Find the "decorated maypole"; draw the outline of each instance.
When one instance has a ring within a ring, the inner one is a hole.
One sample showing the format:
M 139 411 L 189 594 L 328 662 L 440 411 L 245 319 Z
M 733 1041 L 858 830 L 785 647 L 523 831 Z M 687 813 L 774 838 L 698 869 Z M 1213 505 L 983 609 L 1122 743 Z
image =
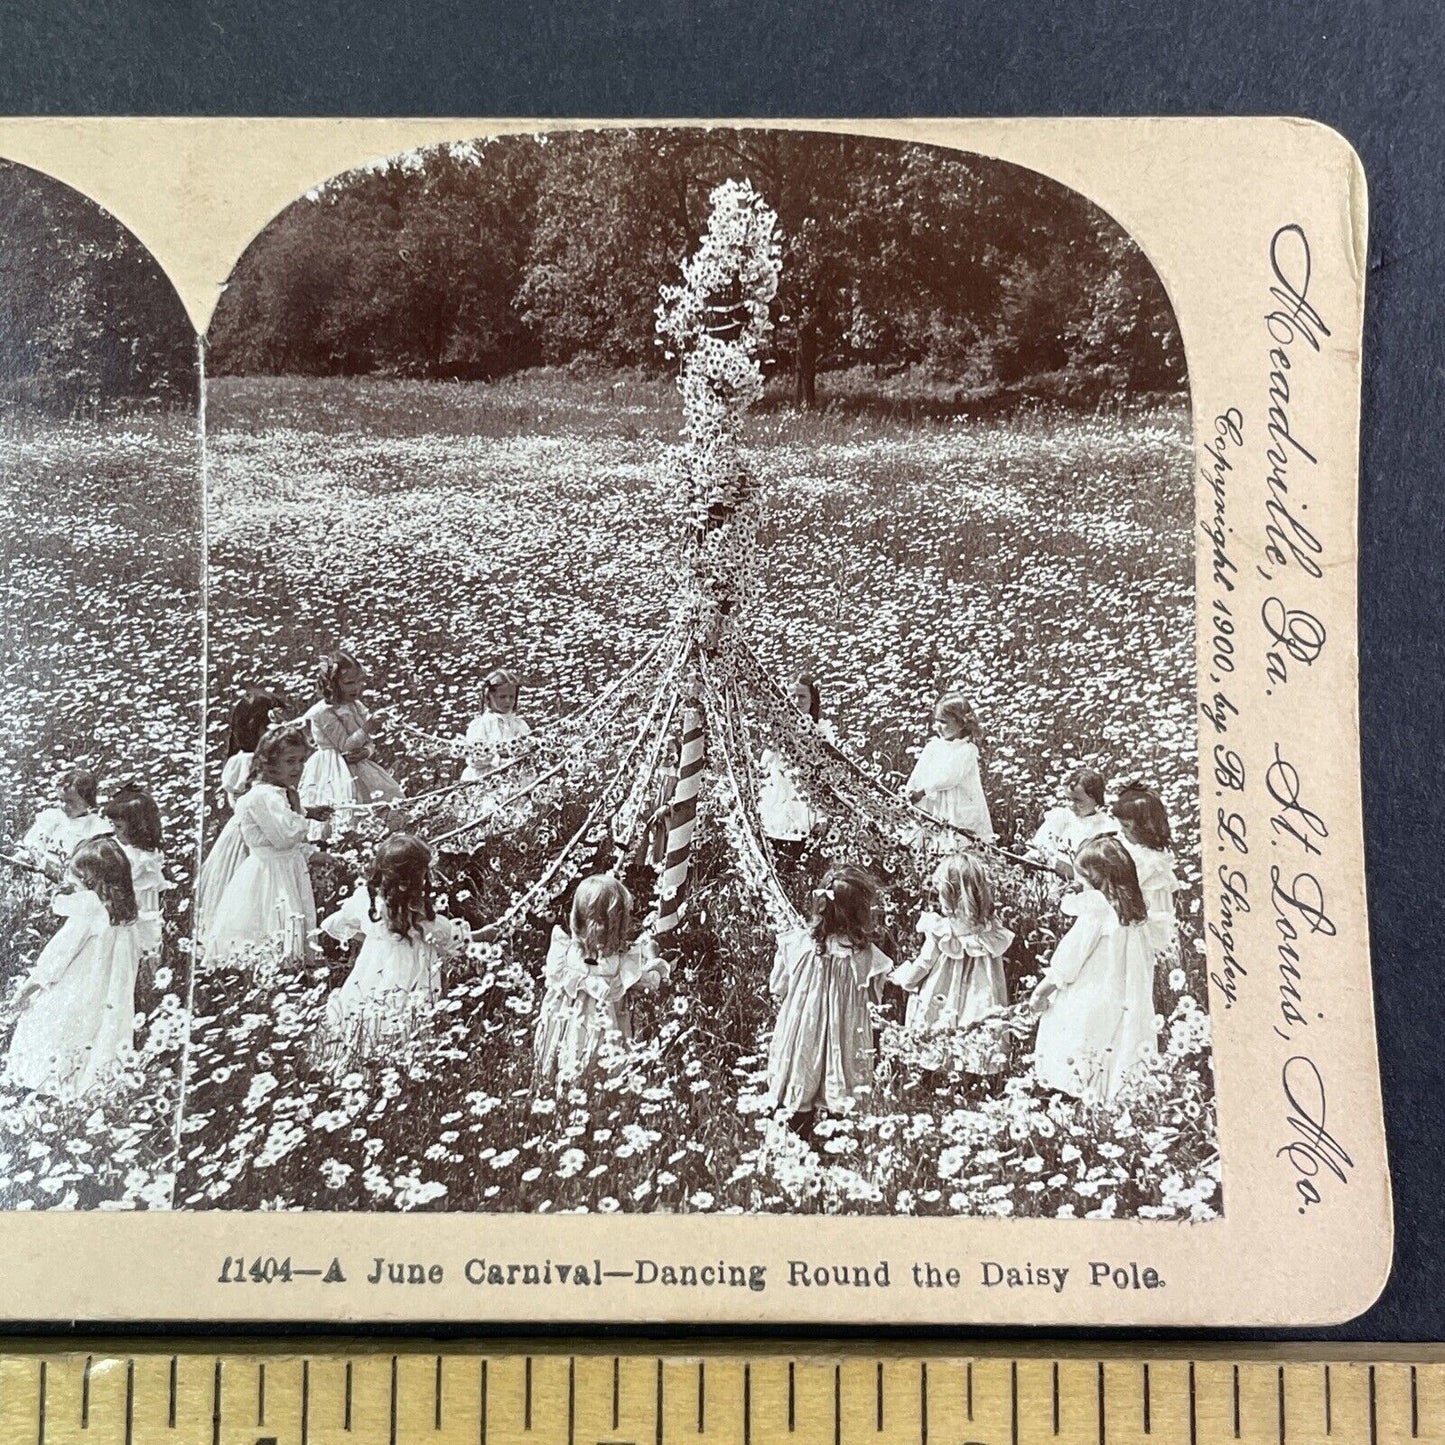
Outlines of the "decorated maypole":
M 753 483 L 742 463 L 739 443 L 743 414 L 762 395 L 763 379 L 758 353 L 771 325 L 768 308 L 777 291 L 781 265 L 775 214 L 748 183 L 729 180 L 711 193 L 709 220 L 698 250 L 683 263 L 683 284 L 664 287 L 657 313 L 658 338 L 669 358 L 681 358 L 679 385 L 684 407 L 684 515 L 679 537 L 683 563 L 679 580 L 684 591 L 693 653 L 713 659 L 729 640 L 754 571 L 755 500 Z M 662 936 L 675 930 L 682 917 L 706 755 L 705 715 L 695 669 L 691 674 L 683 712 L 679 777 L 670 812 L 655 931 Z
M 780 876 L 758 807 L 762 784 L 755 760 L 765 748 L 782 754 L 804 792 L 821 803 L 829 828 L 821 843 L 831 858 L 858 861 L 921 887 L 941 850 L 968 850 L 999 864 L 1034 866 L 917 809 L 872 768 L 854 759 L 794 707 L 750 645 L 741 626 L 757 577 L 758 486 L 742 462 L 741 433 L 745 412 L 763 395 L 761 352 L 781 270 L 775 215 L 747 182 L 727 181 L 711 192 L 708 225 L 696 252 L 684 262 L 682 284 L 663 287 L 656 328 L 668 358 L 679 360 L 685 426 L 677 458 L 676 523 L 670 560 L 677 596 L 671 620 L 643 657 L 586 706 L 533 733 L 523 748 L 481 775 L 409 800 L 415 827 L 429 820 L 431 842 L 474 853 L 487 843 L 575 800 L 584 807 L 582 819 L 554 832 L 561 845 L 537 875 L 513 891 L 492 926 L 500 937 L 554 904 L 610 850 L 618 875 L 634 859 L 656 816 L 660 759 L 671 743 L 679 745 L 678 777 L 666 810 L 666 827 L 652 928 L 664 944 L 679 937 L 700 830 L 718 828 L 743 879 L 777 933 L 801 926 L 796 903 Z M 411 730 L 414 738 L 447 751 L 454 745 Z

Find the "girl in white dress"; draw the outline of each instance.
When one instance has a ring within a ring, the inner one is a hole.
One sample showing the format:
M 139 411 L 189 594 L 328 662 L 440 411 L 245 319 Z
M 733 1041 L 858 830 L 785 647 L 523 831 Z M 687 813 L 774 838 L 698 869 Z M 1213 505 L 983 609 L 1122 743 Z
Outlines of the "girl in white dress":
M 310 751 L 304 733 L 294 724 L 269 728 L 258 741 L 252 765 L 253 783 L 237 801 L 236 818 L 247 853 L 222 895 L 204 943 L 209 962 L 217 962 L 236 950 L 280 938 L 285 959 L 305 960 L 317 924 L 314 897 L 307 866 L 309 827 L 317 827 L 325 838 L 329 827 L 324 807 L 303 812 L 297 789 Z
M 230 815 L 203 862 L 196 888 L 196 936 L 203 939 L 208 935 L 218 903 L 246 853 L 235 811 L 237 799 L 249 788 L 252 760 L 257 742 L 282 706 L 281 701 L 270 694 L 253 689 L 243 695 L 233 710 L 227 756 L 220 779 L 224 806 Z
M 5 1062 L 5 1079 L 20 1087 L 72 1101 L 101 1082 L 134 1042 L 135 992 L 139 953 L 136 932 L 137 913 L 128 858 L 115 838 L 100 836 L 80 842 L 69 861 L 69 875 L 76 884 L 75 891 L 55 896 L 52 909 L 66 921 L 46 945 L 14 996 L 18 1017 Z
M 1093 769 L 1077 768 L 1063 780 L 1063 804 L 1048 811 L 1030 844 L 1029 852 L 1045 861 L 1064 879 L 1072 881 L 1074 877 L 1074 859 L 1080 847 L 1091 838 L 1119 832 L 1119 823 L 1105 808 L 1105 788 L 1103 776 Z
M 779 1010 L 768 1053 L 768 1108 L 789 1111 L 789 1126 L 806 1139 L 811 1137 L 818 1111 L 845 1112 L 873 1088 L 874 1046 L 869 1003 L 875 1001 L 893 962 L 872 943 L 877 887 L 859 868 L 832 869 L 813 895 L 810 927 L 780 936 L 769 988 Z
M 582 1080 L 593 1068 L 604 1040 L 626 1044 L 633 1035 L 627 996 L 636 988 L 655 991 L 668 976 L 669 964 L 659 957 L 649 934 L 630 944 L 632 897 L 624 885 L 610 875 L 593 875 L 578 885 L 570 911 L 569 930 L 554 928 L 544 973 L 546 988 L 534 1036 L 534 1059 L 538 1080 L 560 1084 Z
M 472 937 L 470 929 L 461 921 L 436 915 L 431 878 L 432 850 L 417 837 L 401 833 L 389 835 L 377 847 L 367 879 L 321 926 L 321 931 L 346 944 L 361 939 L 361 947 L 347 980 L 327 1001 L 328 1029 L 348 1045 L 367 1051 L 408 1036 L 414 1025 L 433 1010 L 440 994 L 442 960 L 461 954 Z
M 173 887 L 164 877 L 164 857 L 162 851 L 162 818 L 154 799 L 138 787 L 128 786 L 117 791 L 104 806 L 103 813 L 113 827 L 116 838 L 130 863 L 137 911 L 136 936 L 141 958 L 153 963 L 158 960 L 162 947 L 161 893 Z
M 337 828 L 345 828 L 347 808 L 402 798 L 403 791 L 399 783 L 374 760 L 375 740 L 381 730 L 361 701 L 367 679 L 357 659 L 342 651 L 323 657 L 318 673 L 321 698 L 303 717 L 314 750 L 306 763 L 298 791 L 304 808 L 327 808 L 337 815 Z M 312 839 L 318 842 L 320 834 L 313 828 Z
M 1179 960 L 1180 950 L 1176 914 L 1175 895 L 1183 886 L 1176 875 L 1174 858 L 1170 849 L 1172 835 L 1167 813 L 1157 794 L 1138 782 L 1125 785 L 1114 804 L 1113 812 L 1119 824 L 1124 845 L 1134 860 L 1142 892 L 1155 936 L 1157 954 L 1169 967 Z
M 1063 899 L 1060 907 L 1076 921 L 1059 944 L 1030 1001 L 1040 1016 L 1035 1048 L 1035 1074 L 1041 1086 L 1077 1097 L 1089 1104 L 1108 1104 L 1132 1069 L 1158 1053 L 1153 994 L 1154 938 L 1133 860 L 1120 839 L 1105 835 L 1082 845 L 1074 864 L 1087 889 Z
M 981 862 L 971 854 L 956 854 L 942 860 L 930 879 L 940 907 L 919 916 L 918 929 L 924 940 L 917 958 L 892 972 L 889 980 L 910 993 L 904 1027 L 921 1045 L 921 1066 L 933 1072 L 947 1068 L 955 1054 L 950 1036 L 1007 1004 L 1007 989 L 1002 960 L 1015 936 L 996 922 L 993 891 Z M 1001 1031 L 993 1036 L 964 1036 L 959 1054 L 964 1071 L 976 1074 L 994 1074 L 1006 1067 Z
M 904 788 L 910 800 L 932 817 L 971 833 L 983 841 L 992 841 L 995 836 L 982 784 L 979 751 L 981 729 L 970 705 L 960 694 L 949 694 L 940 699 L 934 709 L 934 736 L 925 746 Z
M 21 847 L 54 881 L 61 878 L 72 854 L 81 842 L 111 832 L 110 824 L 97 810 L 97 783 L 94 773 L 82 768 L 71 768 L 60 774 L 55 783 L 56 804 L 41 811 L 21 840 Z
M 823 830 L 827 820 L 800 793 L 784 756 L 773 749 L 766 749 L 760 757 L 764 776 L 758 795 L 759 816 L 762 829 L 773 845 L 773 851 L 794 864 L 800 860 L 809 839 Z M 800 676 L 794 684 L 791 695 L 793 705 L 821 728 L 821 696 L 817 683 L 809 676 Z
M 499 668 L 488 674 L 484 684 L 482 713 L 471 721 L 464 738 L 467 764 L 461 776 L 463 781 L 477 781 L 514 753 L 518 745 L 532 734 L 530 726 L 517 712 L 520 687 L 520 674 L 508 668 Z

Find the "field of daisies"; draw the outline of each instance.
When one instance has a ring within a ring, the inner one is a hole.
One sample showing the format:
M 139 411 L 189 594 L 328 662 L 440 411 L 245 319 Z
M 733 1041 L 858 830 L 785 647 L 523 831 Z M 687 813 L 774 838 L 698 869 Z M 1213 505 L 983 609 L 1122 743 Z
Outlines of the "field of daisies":
M 102 801 L 121 782 L 133 782 L 153 793 L 163 812 L 171 880 L 161 967 L 139 980 L 137 1052 L 114 1086 L 82 1104 L 63 1106 L 0 1087 L 0 1208 L 163 1208 L 171 1201 L 179 1069 L 185 1033 L 190 881 L 197 857 L 202 728 L 202 504 L 195 415 L 172 411 L 103 421 L 45 422 L 8 415 L 0 425 L 0 544 L 5 582 L 0 625 L 0 828 L 7 851 L 41 809 L 53 805 L 53 777 L 64 767 L 82 765 L 97 774 Z M 6 998 L 59 923 L 27 875 L 0 866 L 0 986 Z M 9 1033 L 8 1011 L 0 1014 L 0 1038 Z
M 1091 1111 L 1034 1088 L 1024 1039 L 1000 1081 L 923 1080 L 898 1027 L 897 998 L 879 1013 L 879 1084 L 866 1110 L 819 1127 L 816 1152 L 763 1114 L 771 940 L 711 838 L 698 864 L 714 880 L 668 986 L 636 1009 L 634 1047 L 609 1057 L 603 1080 L 560 1095 L 533 1087 L 530 1048 L 547 934 L 534 926 L 453 966 L 439 1012 L 380 1060 L 324 1054 L 317 1046 L 325 997 L 347 971 L 335 956 L 300 977 L 260 954 L 196 979 L 177 1158 L 171 1151 L 186 974 L 184 901 L 174 901 L 166 960 L 176 971 L 147 993 L 134 1066 L 100 1104 L 67 1109 L 0 1096 L 0 1201 L 15 1207 L 790 1211 L 1205 1219 L 1221 1209 L 1200 928 L 1193 674 L 1193 544 L 1187 421 L 1181 409 L 1112 417 L 1025 417 L 1006 425 L 799 413 L 766 405 L 747 424 L 748 459 L 766 490 L 762 585 L 746 630 L 780 680 L 808 671 L 822 682 L 825 712 L 846 747 L 900 782 L 928 734 L 931 703 L 943 684 L 964 684 L 986 729 L 986 788 L 1003 837 L 1026 840 L 1069 767 L 1090 762 L 1115 785 L 1138 777 L 1158 786 L 1178 830 L 1184 963 L 1157 980 L 1161 1062 L 1108 1111 Z M 457 738 L 480 706 L 481 677 L 503 662 L 523 672 L 522 711 L 535 726 L 578 709 L 642 655 L 669 610 L 669 466 L 681 410 L 665 379 L 548 371 L 487 385 L 257 378 L 212 382 L 208 395 L 208 801 L 215 798 L 230 704 L 248 684 L 279 690 L 297 714 L 313 700 L 316 654 L 340 644 L 358 653 L 372 677 L 368 702 L 395 723 L 384 761 L 414 790 L 450 779 L 458 766 L 418 748 L 402 725 Z M 196 811 L 195 727 L 199 660 L 194 513 L 166 501 L 165 478 L 190 465 L 179 422 L 173 435 L 91 427 L 32 434 L 8 464 L 5 504 L 36 554 L 9 566 L 5 805 L 20 827 L 56 764 L 81 750 L 79 731 L 158 792 L 184 881 L 183 837 Z M 1022 997 L 1062 931 L 1057 886 L 1023 873 L 1002 892 L 1001 917 L 1019 940 L 1006 962 L 1013 997 Z M 545 858 L 547 838 L 510 838 L 486 849 L 447 906 L 479 918 Z M 358 877 L 365 859 L 337 848 L 316 880 L 324 905 Z M 21 899 L 11 910 L 31 930 L 7 973 L 49 925 Z M 43 648 L 53 672 L 21 671 L 19 647 Z M 893 904 L 899 951 L 912 946 L 906 898 Z M 222 819 L 207 806 L 207 844 Z
M 604 1080 L 559 1095 L 533 1087 L 530 1057 L 546 932 L 526 928 L 506 947 L 479 944 L 453 973 L 439 1015 L 380 1061 L 323 1056 L 316 1043 L 326 992 L 345 976 L 344 959 L 295 977 L 262 955 L 199 982 L 176 1206 L 206 1208 L 788 1211 L 1207 1218 L 1221 1207 L 1199 927 L 1192 667 L 1192 528 L 1186 420 L 1181 412 L 985 425 L 800 414 L 766 407 L 748 423 L 749 461 L 766 489 L 763 580 L 747 632 L 780 680 L 808 671 L 822 681 L 826 714 L 848 748 L 900 781 L 926 737 L 936 691 L 962 680 L 987 730 L 987 779 L 996 825 L 1006 837 L 1027 837 L 1069 766 L 1089 761 L 1114 781 L 1153 780 L 1181 828 L 1185 965 L 1160 978 L 1161 1065 L 1105 1113 L 1038 1092 L 1021 1042 L 1005 1080 L 924 1087 L 891 1003 L 881 1012 L 879 1084 L 867 1109 L 820 1127 L 815 1152 L 763 1113 L 771 940 L 719 857 L 699 860 L 713 884 L 668 987 L 637 1009 L 634 1046 L 609 1058 Z M 482 676 L 501 663 L 523 672 L 522 711 L 534 725 L 580 708 L 643 653 L 668 614 L 669 468 L 680 412 L 669 384 L 648 378 L 544 371 L 488 386 L 257 378 L 217 382 L 209 397 L 211 774 L 223 749 L 225 704 L 251 683 L 278 689 L 298 711 L 311 701 L 316 654 L 342 643 L 369 668 L 371 706 L 434 737 L 459 737 L 479 707 Z M 1001 906 L 1020 942 L 1007 964 L 1018 997 L 1060 933 L 1056 888 L 1022 873 Z M 546 860 L 546 839 L 512 838 L 489 846 L 449 906 L 478 918 Z M 456 774 L 394 725 L 388 764 L 415 791 Z M 339 891 L 364 863 L 341 850 L 326 861 Z

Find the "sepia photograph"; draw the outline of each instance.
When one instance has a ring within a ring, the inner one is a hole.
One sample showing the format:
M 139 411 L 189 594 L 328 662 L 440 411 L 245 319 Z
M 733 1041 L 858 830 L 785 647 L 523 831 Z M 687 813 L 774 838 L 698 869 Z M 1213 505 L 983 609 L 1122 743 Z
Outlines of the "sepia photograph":
M 1178 1325 L 1339 1320 L 1368 1308 L 1388 1270 L 1393 1237 L 1364 907 L 1353 576 L 1364 211 L 1358 157 L 1328 128 L 1279 120 L 757 122 L 171 120 L 12 122 L 0 155 L 0 482 L 5 507 L 0 792 L 0 1204 L 16 1317 L 556 1321 L 629 1320 Z M 1228 218 L 1216 206 L 1224 176 L 1242 188 Z
M 0 742 L 0 1038 L 0 1209 L 158 1209 L 172 1202 L 191 947 L 190 895 L 198 855 L 203 714 L 203 533 L 199 454 L 199 353 L 195 333 L 173 288 L 149 252 L 109 214 L 76 191 L 24 166 L 0 161 L 0 494 L 4 589 L 0 626 L 4 703 Z
M 186 1210 L 841 1214 L 1207 1221 L 1222 1212 L 1201 895 L 1195 644 L 1195 515 L 1189 383 L 1179 328 L 1162 280 L 1127 231 L 1083 195 L 1022 166 L 958 150 L 841 134 L 701 128 L 554 132 L 457 142 L 390 155 L 317 184 L 257 234 L 227 281 L 205 338 L 206 702 L 203 846 L 186 950 L 190 1026 L 173 1207 Z

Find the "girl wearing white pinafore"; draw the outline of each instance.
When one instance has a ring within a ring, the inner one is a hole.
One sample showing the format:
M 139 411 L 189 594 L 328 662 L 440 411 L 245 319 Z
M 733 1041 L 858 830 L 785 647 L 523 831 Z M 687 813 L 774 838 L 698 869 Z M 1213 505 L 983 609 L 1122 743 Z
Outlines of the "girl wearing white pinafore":
M 161 852 L 134 848 L 123 844 L 123 849 L 131 865 L 138 910 L 137 937 L 142 956 L 153 959 L 162 952 L 163 920 L 160 894 L 173 886 L 164 877 L 164 858 Z
M 108 836 L 82 841 L 71 858 L 70 873 L 78 885 L 74 892 L 56 895 L 50 906 L 65 922 L 45 946 L 15 995 L 18 1017 L 5 1062 L 5 1079 L 13 1085 L 70 1101 L 101 1083 L 134 1043 L 135 989 L 140 954 L 130 865 L 118 842 Z
M 366 675 L 357 660 L 345 652 L 327 655 L 320 664 L 319 677 L 322 698 L 303 715 L 312 748 L 299 784 L 299 795 L 303 809 L 324 808 L 334 810 L 338 828 L 345 830 L 347 809 L 399 799 L 404 795 L 400 784 L 374 760 L 376 727 L 361 699 Z M 318 841 L 320 832 L 313 828 L 311 838 Z
M 173 887 L 164 876 L 164 856 L 162 852 L 162 820 L 158 806 L 149 794 L 136 786 L 125 786 L 108 798 L 103 810 L 131 866 L 133 887 L 138 911 L 137 936 L 142 957 L 154 961 L 162 951 L 163 928 L 161 893 Z
M 463 781 L 477 781 L 505 757 L 510 745 L 523 741 L 531 735 L 530 725 L 522 718 L 514 713 L 501 713 L 488 711 L 476 716 L 469 725 L 463 741 L 468 760 L 461 776 Z
M 216 962 L 235 950 L 280 939 L 285 958 L 305 959 L 317 923 L 314 898 L 307 866 L 309 828 L 319 828 L 324 836 L 328 825 L 322 820 L 310 820 L 301 812 L 295 789 L 308 754 L 305 738 L 296 728 L 284 726 L 271 729 L 260 740 L 253 763 L 254 781 L 237 802 L 236 817 L 247 855 L 224 891 L 203 944 L 209 961 Z
M 536 780 L 536 769 L 529 760 L 518 758 L 532 730 L 516 709 L 520 693 L 520 674 L 508 668 L 496 668 L 485 678 L 481 713 L 470 722 L 464 740 L 465 765 L 460 781 L 478 786 L 462 789 L 457 797 L 457 816 L 461 822 L 474 821 L 492 815 L 502 801 Z M 486 783 L 489 774 L 496 772 L 500 775 Z
M 1035 1074 L 1040 1084 L 1097 1105 L 1110 1102 L 1132 1070 L 1156 1056 L 1158 1041 L 1153 996 L 1155 934 L 1149 921 L 1132 860 L 1119 839 L 1103 836 L 1082 846 L 1075 865 L 1090 887 L 1061 901 L 1062 910 L 1076 920 L 1057 948 L 1033 995 L 1033 1007 L 1041 1013 L 1035 1047 Z
M 812 835 L 818 816 L 800 794 L 782 755 L 771 749 L 765 749 L 760 757 L 764 778 L 758 793 L 759 818 L 764 832 L 773 842 L 802 843 Z
M 939 900 L 939 911 L 924 911 L 916 925 L 924 940 L 917 958 L 893 971 L 889 979 L 910 994 L 904 1027 L 921 1047 L 919 1063 L 926 1069 L 944 1069 L 953 1059 L 949 1036 L 966 1029 L 1007 1004 L 1007 989 L 1002 960 L 1015 936 L 995 921 L 993 893 L 981 864 L 972 854 L 957 854 L 945 859 L 934 873 L 931 884 Z M 970 1073 L 987 1074 L 999 1072 L 1006 1064 L 998 1033 L 989 1037 L 962 1035 L 961 1064 Z
M 484 684 L 481 713 L 469 724 L 464 740 L 467 763 L 461 775 L 463 781 L 479 781 L 484 775 L 513 754 L 517 746 L 531 735 L 531 727 L 517 712 L 520 688 L 520 674 L 508 668 L 497 668 L 488 675 Z
M 592 1071 L 603 1042 L 626 1043 L 633 1038 L 628 996 L 636 989 L 656 990 L 670 971 L 648 936 L 630 943 L 631 895 L 623 885 L 609 875 L 595 875 L 580 883 L 570 913 L 570 930 L 554 928 L 544 972 L 546 989 L 534 1035 L 534 1061 L 538 1080 L 560 1084 L 579 1081 Z
M 1141 892 L 1149 915 L 1149 926 L 1155 954 L 1161 961 L 1177 962 L 1179 951 L 1178 929 L 1175 919 L 1175 894 L 1183 888 L 1175 870 L 1175 860 L 1171 854 L 1137 845 L 1124 836 L 1121 840 L 1135 863 Z
M 970 707 L 964 698 L 952 694 L 939 700 L 934 710 L 934 736 L 925 746 L 904 788 L 909 798 L 925 813 L 956 828 L 964 829 L 986 842 L 995 838 L 983 785 L 978 742 L 982 733 Z
M 1080 847 L 1094 837 L 1118 833 L 1120 824 L 1105 808 L 1105 788 L 1103 776 L 1093 769 L 1078 768 L 1065 777 L 1063 788 L 1065 803 L 1048 811 L 1030 844 L 1030 852 L 1043 859 L 1062 876 L 1071 881 L 1074 876 L 1074 860 Z
M 230 809 L 230 815 L 205 858 L 197 881 L 197 932 L 200 939 L 207 936 L 214 921 L 215 911 L 226 888 L 247 854 L 236 809 L 238 801 L 250 784 L 251 752 L 238 752 L 227 759 L 222 771 L 221 785 Z
M 54 879 L 61 877 L 70 858 L 81 842 L 111 832 L 111 824 L 96 811 L 97 787 L 95 775 L 86 769 L 73 768 L 61 773 L 55 784 L 56 805 L 43 809 L 35 818 L 21 840 L 21 848 Z
M 462 952 L 472 937 L 469 928 L 459 920 L 436 916 L 430 883 L 431 850 L 419 839 L 409 834 L 392 834 L 377 847 L 367 881 L 321 924 L 321 931 L 346 944 L 361 939 L 361 948 L 346 982 L 327 1001 L 328 1030 L 350 1043 L 371 1047 L 409 1033 L 411 1025 L 434 1008 L 441 992 L 441 962 Z
M 875 894 L 870 880 L 853 870 L 830 872 L 814 895 L 811 927 L 780 936 L 769 988 L 779 1007 L 769 1049 L 767 1106 L 796 1116 L 847 1110 L 873 1088 L 874 1050 L 869 1005 L 894 962 L 870 942 Z
M 249 689 L 233 709 L 227 757 L 221 773 L 221 805 L 229 816 L 203 862 L 196 886 L 196 937 L 204 939 L 210 930 L 216 908 L 227 886 L 246 854 L 235 812 L 237 800 L 249 785 L 253 755 L 259 739 L 282 704 L 279 698 L 257 689 Z
M 1184 887 L 1177 876 L 1175 859 L 1170 849 L 1172 834 L 1166 811 L 1157 795 L 1142 784 L 1132 782 L 1122 789 L 1114 806 L 1123 842 L 1135 864 L 1141 889 L 1154 933 L 1156 953 L 1167 965 L 1177 963 L 1180 954 L 1175 895 Z
M 22 846 L 36 861 L 57 868 L 63 867 L 80 842 L 111 832 L 110 826 L 101 815 L 89 812 L 74 816 L 67 815 L 60 807 L 42 810 L 21 839 Z
M 794 860 L 801 855 L 803 846 L 825 820 L 799 792 L 794 777 L 783 754 L 771 748 L 760 754 L 763 779 L 758 792 L 759 819 L 764 833 L 773 842 L 789 845 L 781 851 Z M 799 676 L 793 686 L 791 696 L 794 707 L 812 720 L 821 734 L 826 725 L 821 721 L 821 698 L 819 686 L 810 676 Z

